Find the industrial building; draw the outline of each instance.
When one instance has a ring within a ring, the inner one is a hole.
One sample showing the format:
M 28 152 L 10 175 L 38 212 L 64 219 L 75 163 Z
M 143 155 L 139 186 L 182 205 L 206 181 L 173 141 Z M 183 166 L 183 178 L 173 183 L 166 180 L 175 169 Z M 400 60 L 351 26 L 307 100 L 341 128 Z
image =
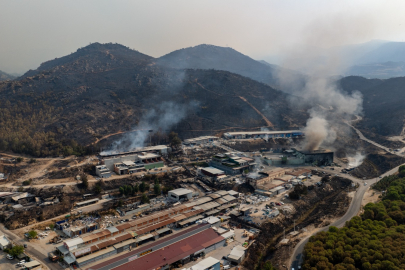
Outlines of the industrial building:
M 259 131 L 249 132 L 245 131 L 241 132 L 232 132 L 224 133 L 224 138 L 229 139 L 239 139 L 260 138 L 264 139 L 273 138 L 295 138 L 304 136 L 303 132 L 299 130 L 291 130 L 289 131 Z
M 178 189 L 172 190 L 168 192 L 168 197 L 172 200 L 176 201 L 189 200 L 192 198 L 193 192 L 190 190 L 184 188 L 180 188 Z
M 192 228 L 203 230 L 197 233 L 190 235 L 190 231 L 186 234 L 181 235 L 181 241 L 176 236 L 178 235 L 173 235 L 174 238 L 168 241 L 162 238 L 162 242 L 156 242 L 148 246 L 148 250 L 141 253 L 139 253 L 138 249 L 113 259 L 91 267 L 92 270 L 101 270 L 114 269 L 118 270 L 137 269 L 169 269 L 172 264 L 179 263 L 183 265 L 189 262 L 195 258 L 212 251 L 225 245 L 225 239 L 211 228 L 210 228 L 205 225 L 201 225 Z M 209 264 L 214 267 L 217 263 L 206 262 L 201 266 L 204 267 Z
M 217 169 L 213 167 L 204 167 L 206 168 L 202 168 L 199 170 L 199 174 L 205 176 L 216 178 L 219 176 L 225 175 L 225 172 L 221 170 Z
M 213 156 L 209 163 L 210 166 L 218 169 L 223 171 L 227 174 L 232 175 L 240 174 L 247 170 L 252 170 L 256 164 L 252 158 L 245 157 L 236 153 L 227 153 L 223 154 L 217 154 Z
M 275 169 L 266 171 L 262 171 L 257 173 L 252 173 L 248 174 L 246 178 L 248 183 L 252 185 L 254 187 L 258 187 L 263 185 L 277 178 L 279 178 L 285 175 L 286 170 L 282 168 L 277 168 Z
M 107 178 L 111 177 L 111 171 L 104 165 L 99 165 L 95 167 L 96 171 L 96 175 L 101 178 Z
M 197 145 L 204 144 L 212 142 L 217 141 L 219 138 L 215 136 L 200 136 L 202 137 L 193 138 L 184 140 L 183 144 L 192 146 Z
M 195 265 L 189 268 L 185 268 L 181 270 L 219 270 L 221 269 L 220 265 L 220 261 L 212 257 L 207 257 L 209 258 L 204 259 Z
M 331 151 L 326 149 L 322 149 L 310 151 L 304 150 L 292 149 L 296 151 L 296 154 L 297 158 L 303 159 L 305 163 L 310 164 L 315 164 L 319 166 L 325 165 L 329 165 L 334 162 L 333 161 L 334 153 Z
M 104 166 L 99 168 L 101 168 L 104 174 L 108 171 L 114 171 L 117 175 L 129 174 L 141 171 L 157 168 L 163 167 L 164 163 L 163 158 L 159 155 L 154 153 L 150 153 L 142 152 L 144 153 L 126 155 L 122 155 L 110 157 L 103 159 L 102 162 Z M 102 175 L 100 170 L 99 176 Z M 95 170 L 97 170 L 98 165 Z
M 5 250 L 3 249 L 9 248 L 11 247 L 11 243 L 7 238 L 5 235 L 1 235 L 0 238 L 0 250 Z
M 153 146 L 136 149 L 132 151 L 124 152 L 110 152 L 112 151 L 106 152 L 101 152 L 99 155 L 101 159 L 111 158 L 115 157 L 133 155 L 144 153 L 153 153 L 158 154 L 164 156 L 168 155 L 171 151 L 172 149 L 169 147 L 165 145 L 156 145 L 158 146 Z

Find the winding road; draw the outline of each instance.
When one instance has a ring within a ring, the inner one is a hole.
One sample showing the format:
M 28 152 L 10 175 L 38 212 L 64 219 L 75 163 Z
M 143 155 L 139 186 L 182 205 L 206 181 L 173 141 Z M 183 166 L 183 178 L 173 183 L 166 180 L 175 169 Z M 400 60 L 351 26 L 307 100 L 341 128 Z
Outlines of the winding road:
M 330 226 L 342 227 L 352 218 L 358 214 L 361 209 L 361 205 L 365 192 L 369 189 L 370 185 L 376 183 L 381 178 L 393 174 L 398 171 L 399 166 L 398 166 L 388 171 L 376 178 L 370 179 L 365 181 L 351 177 L 344 177 L 349 178 L 355 182 L 359 183 L 360 185 L 355 194 L 347 211 L 345 215 L 338 220 L 329 225 L 319 229 L 312 234 L 303 239 L 298 243 L 294 249 L 293 254 L 290 260 L 291 269 L 298 269 L 302 262 L 303 258 L 303 252 L 305 245 L 308 241 L 311 236 L 319 232 L 328 230 Z M 400 156 L 399 154 L 389 151 L 389 149 L 375 142 L 368 139 L 357 129 L 347 122 L 348 125 L 354 129 L 361 139 L 370 143 L 390 153 L 395 154 Z M 368 183 L 366 185 L 362 183 Z

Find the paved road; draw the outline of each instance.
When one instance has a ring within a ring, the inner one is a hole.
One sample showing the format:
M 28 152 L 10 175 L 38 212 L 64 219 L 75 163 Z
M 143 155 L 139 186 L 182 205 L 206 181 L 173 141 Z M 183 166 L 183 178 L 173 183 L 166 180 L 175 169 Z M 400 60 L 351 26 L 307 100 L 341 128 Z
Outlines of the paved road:
M 305 244 L 306 244 L 311 236 L 319 232 L 328 230 L 329 226 L 343 227 L 347 221 L 348 221 L 353 217 L 357 215 L 360 210 L 362 201 L 365 193 L 371 185 L 379 180 L 381 178 L 393 174 L 398 171 L 399 166 L 398 166 L 383 174 L 379 177 L 368 180 L 363 181 L 363 180 L 356 179 L 353 177 L 347 176 L 352 180 L 360 184 L 359 188 L 357 190 L 349 208 L 345 215 L 338 220 L 328 226 L 321 228 L 315 232 L 311 235 L 306 237 L 297 244 L 293 252 L 291 259 L 291 268 L 298 269 L 298 265 L 302 265 L 301 264 L 303 258 L 302 254 L 304 249 Z M 368 185 L 364 185 L 365 182 Z
M 44 265 L 45 265 L 50 269 L 54 270 L 58 270 L 63 269 L 58 265 L 60 264 L 52 262 L 48 259 L 47 254 L 47 253 L 42 250 L 32 246 L 31 244 L 18 236 L 12 232 L 6 229 L 2 223 L 0 226 L 0 231 L 6 235 L 9 239 L 20 245 L 27 244 L 27 248 L 25 249 L 29 256 L 31 254 L 35 259 L 39 261 Z
M 403 151 L 401 150 L 400 152 L 390 151 L 388 147 L 383 146 L 367 138 L 363 135 L 361 131 L 354 127 L 350 122 L 346 122 L 346 124 L 347 124 L 355 130 L 361 140 L 365 141 L 386 151 L 390 153 L 398 156 L 403 157 L 403 155 L 399 153 Z

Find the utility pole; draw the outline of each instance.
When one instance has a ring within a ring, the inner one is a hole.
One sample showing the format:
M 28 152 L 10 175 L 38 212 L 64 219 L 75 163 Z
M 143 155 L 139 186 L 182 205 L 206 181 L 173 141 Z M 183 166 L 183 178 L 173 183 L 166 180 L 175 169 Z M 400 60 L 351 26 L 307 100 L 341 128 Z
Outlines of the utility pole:
M 295 231 L 295 219 L 294 221 L 294 233 Z
M 284 229 L 284 240 L 285 238 L 285 227 Z

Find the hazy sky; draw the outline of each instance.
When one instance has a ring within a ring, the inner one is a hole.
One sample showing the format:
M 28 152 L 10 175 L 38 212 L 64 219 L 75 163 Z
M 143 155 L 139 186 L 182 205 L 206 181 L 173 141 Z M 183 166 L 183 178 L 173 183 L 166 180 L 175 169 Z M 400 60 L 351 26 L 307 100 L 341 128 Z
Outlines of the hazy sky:
M 394 1 L 354 0 L 349 1 L 301 0 L 264 0 L 260 1 L 248 0 L 127 0 L 68 0 L 37 0 L 33 1 L 7 0 L 0 0 L 0 70 L 21 73 L 38 67 L 42 62 L 66 55 L 92 42 L 116 42 L 155 57 L 161 56 L 174 50 L 204 43 L 231 47 L 256 59 L 261 59 L 284 51 L 303 43 L 307 45 L 324 47 L 366 42 L 372 39 L 379 39 L 405 41 L 405 15 L 405 0 Z

